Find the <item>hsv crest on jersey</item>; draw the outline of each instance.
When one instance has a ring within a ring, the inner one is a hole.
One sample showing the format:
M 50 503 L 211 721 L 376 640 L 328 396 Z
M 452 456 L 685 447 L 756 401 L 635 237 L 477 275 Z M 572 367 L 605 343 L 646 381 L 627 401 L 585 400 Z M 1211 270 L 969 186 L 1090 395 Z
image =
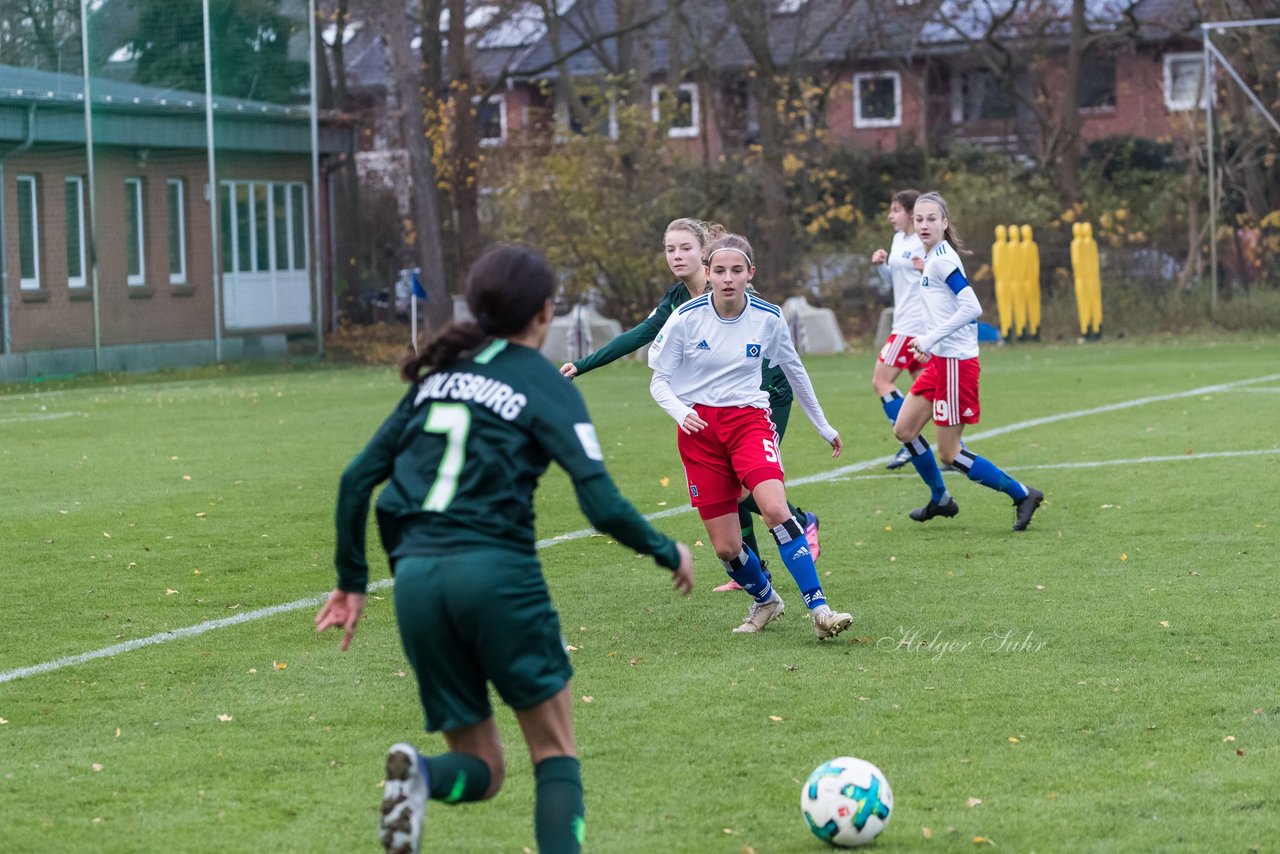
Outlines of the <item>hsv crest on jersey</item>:
M 694 349 L 699 350 L 708 351 L 711 349 L 708 343 L 705 339 L 701 339 Z
M 746 356 L 749 358 L 759 358 L 761 355 L 761 345 L 757 343 L 750 343 L 746 345 Z

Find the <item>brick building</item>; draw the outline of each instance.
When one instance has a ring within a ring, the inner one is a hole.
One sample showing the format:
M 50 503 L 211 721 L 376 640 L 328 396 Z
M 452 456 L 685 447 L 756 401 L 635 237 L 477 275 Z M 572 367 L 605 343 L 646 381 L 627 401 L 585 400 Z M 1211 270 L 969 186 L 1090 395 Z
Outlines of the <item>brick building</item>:
M 94 370 L 136 369 L 283 352 L 288 333 L 316 331 L 329 295 L 327 192 L 321 180 L 319 205 L 313 197 L 310 117 L 306 109 L 217 97 L 214 110 L 220 268 L 216 282 L 210 224 L 210 176 L 204 95 L 103 80 L 92 81 L 92 126 L 85 118 L 83 78 L 0 65 L 0 206 L 3 349 L 0 353 L 0 379 Z M 324 121 L 318 138 L 321 163 L 353 148 L 350 128 Z M 94 156 L 90 165 L 88 137 L 91 131 Z

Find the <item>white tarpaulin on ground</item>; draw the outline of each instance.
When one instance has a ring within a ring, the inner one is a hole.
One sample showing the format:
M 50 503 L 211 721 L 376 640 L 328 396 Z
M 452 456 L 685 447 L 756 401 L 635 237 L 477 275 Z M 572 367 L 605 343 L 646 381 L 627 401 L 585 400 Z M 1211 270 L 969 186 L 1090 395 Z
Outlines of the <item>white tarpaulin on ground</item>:
M 541 352 L 554 362 L 560 363 L 577 359 L 592 352 L 622 332 L 622 325 L 616 320 L 607 318 L 588 306 L 580 305 L 574 307 L 569 314 L 554 318 Z
M 821 354 L 843 352 L 845 348 L 845 343 L 833 310 L 815 307 L 809 304 L 803 296 L 787 298 L 782 307 L 784 317 L 788 324 L 798 352 L 802 354 Z

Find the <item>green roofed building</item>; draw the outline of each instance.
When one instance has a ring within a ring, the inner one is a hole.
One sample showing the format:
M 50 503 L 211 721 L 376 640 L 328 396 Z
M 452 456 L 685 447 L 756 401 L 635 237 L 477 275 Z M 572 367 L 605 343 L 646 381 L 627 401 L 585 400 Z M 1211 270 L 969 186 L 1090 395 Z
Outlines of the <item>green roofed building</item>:
M 0 281 L 3 287 L 0 380 L 97 370 L 131 370 L 283 353 L 288 334 L 322 330 L 332 294 L 327 166 L 352 152 L 354 136 L 348 123 L 322 116 L 314 135 L 309 108 L 213 96 L 213 134 L 209 135 L 204 94 L 94 78 L 87 94 L 83 77 L 0 65 Z M 319 198 L 313 185 L 313 146 L 319 152 Z M 219 228 L 210 229 L 215 201 Z M 213 264 L 215 239 L 220 263 Z M 216 195 L 211 190 L 211 159 Z

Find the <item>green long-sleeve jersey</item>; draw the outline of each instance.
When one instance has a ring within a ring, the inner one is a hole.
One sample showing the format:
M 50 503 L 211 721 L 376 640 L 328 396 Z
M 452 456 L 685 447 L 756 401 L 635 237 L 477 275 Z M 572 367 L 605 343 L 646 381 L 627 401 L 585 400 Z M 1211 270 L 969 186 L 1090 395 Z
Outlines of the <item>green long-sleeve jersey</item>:
M 653 555 L 659 564 L 674 570 L 680 561 L 674 541 L 654 530 L 616 488 L 603 463 L 603 456 L 581 394 L 536 350 L 497 338 L 478 354 L 425 377 L 407 393 L 361 453 L 347 467 L 341 478 L 336 509 L 338 587 L 351 592 L 364 592 L 368 578 L 365 538 L 369 501 L 376 485 L 388 481 L 377 501 L 378 531 L 392 563 L 401 556 L 446 554 L 468 546 L 499 547 L 535 553 L 535 538 L 533 491 L 552 459 L 571 477 L 581 509 L 594 526 L 637 552 Z
M 573 362 L 578 374 L 582 374 L 608 364 L 653 342 L 674 310 L 692 298 L 690 293 L 683 281 L 678 281 L 666 291 L 656 308 L 635 327 L 620 334 L 595 351 Z M 762 389 L 770 395 L 770 407 L 777 409 L 788 406 L 792 403 L 793 393 L 783 371 L 765 360 L 763 364 Z

